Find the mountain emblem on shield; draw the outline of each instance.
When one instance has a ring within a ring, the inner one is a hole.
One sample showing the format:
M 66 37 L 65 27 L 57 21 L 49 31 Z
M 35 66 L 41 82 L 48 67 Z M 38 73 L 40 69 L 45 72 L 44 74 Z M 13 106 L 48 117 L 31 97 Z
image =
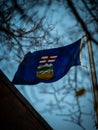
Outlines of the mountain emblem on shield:
M 58 56 L 45 56 L 41 57 L 41 59 L 37 68 L 37 70 L 36 74 L 37 78 L 38 78 L 42 79 L 47 80 L 51 79 L 54 75 L 53 65 L 53 61 L 54 63 L 55 61 L 57 57 Z

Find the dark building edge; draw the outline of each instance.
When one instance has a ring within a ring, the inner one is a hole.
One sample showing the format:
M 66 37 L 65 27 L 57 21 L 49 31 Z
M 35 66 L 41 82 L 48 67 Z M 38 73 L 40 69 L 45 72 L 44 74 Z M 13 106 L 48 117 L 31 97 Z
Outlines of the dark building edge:
M 10 90 L 16 97 L 24 106 L 25 108 L 26 106 L 26 108 L 34 117 L 34 119 L 35 117 L 37 121 L 47 130 L 53 130 L 53 129 L 44 119 L 33 107 L 25 98 L 18 90 L 10 81 L 0 69 L 0 80 L 2 80 L 2 81 L 5 85 L 5 86 L 9 88 Z

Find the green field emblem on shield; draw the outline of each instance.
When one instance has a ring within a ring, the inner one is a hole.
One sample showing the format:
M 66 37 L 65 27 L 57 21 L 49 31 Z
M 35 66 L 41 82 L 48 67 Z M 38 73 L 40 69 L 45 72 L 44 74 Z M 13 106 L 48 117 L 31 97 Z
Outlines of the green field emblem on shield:
M 47 64 L 46 62 L 46 64 L 38 66 L 37 69 L 37 78 L 48 80 L 52 78 L 54 75 L 53 69 L 53 65 L 51 64 Z
M 37 68 L 37 73 L 36 74 L 37 78 L 44 79 L 44 80 L 48 80 L 52 78 L 54 76 L 53 65 L 52 63 L 55 62 L 55 61 L 57 57 L 58 56 L 45 56 L 41 57 L 41 60 L 39 62 L 39 64 Z

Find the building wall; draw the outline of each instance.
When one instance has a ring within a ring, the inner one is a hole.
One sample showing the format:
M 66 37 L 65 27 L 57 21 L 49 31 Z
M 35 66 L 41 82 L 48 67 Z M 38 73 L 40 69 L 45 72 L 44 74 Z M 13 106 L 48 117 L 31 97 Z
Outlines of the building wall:
M 52 129 L 48 124 L 36 111 L 28 102 L 19 92 L 11 83 L 4 74 L 0 71 L 0 129 L 3 130 L 52 130 Z

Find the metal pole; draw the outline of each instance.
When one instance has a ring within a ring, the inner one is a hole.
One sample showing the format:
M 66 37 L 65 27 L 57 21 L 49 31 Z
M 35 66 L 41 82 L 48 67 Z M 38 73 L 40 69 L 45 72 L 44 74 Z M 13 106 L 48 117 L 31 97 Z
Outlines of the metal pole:
M 98 89 L 97 80 L 95 67 L 93 54 L 91 41 L 89 38 L 87 42 L 88 48 L 89 57 L 90 67 L 91 73 L 92 85 L 93 89 L 94 103 L 94 107 L 96 122 L 96 129 L 98 129 Z

